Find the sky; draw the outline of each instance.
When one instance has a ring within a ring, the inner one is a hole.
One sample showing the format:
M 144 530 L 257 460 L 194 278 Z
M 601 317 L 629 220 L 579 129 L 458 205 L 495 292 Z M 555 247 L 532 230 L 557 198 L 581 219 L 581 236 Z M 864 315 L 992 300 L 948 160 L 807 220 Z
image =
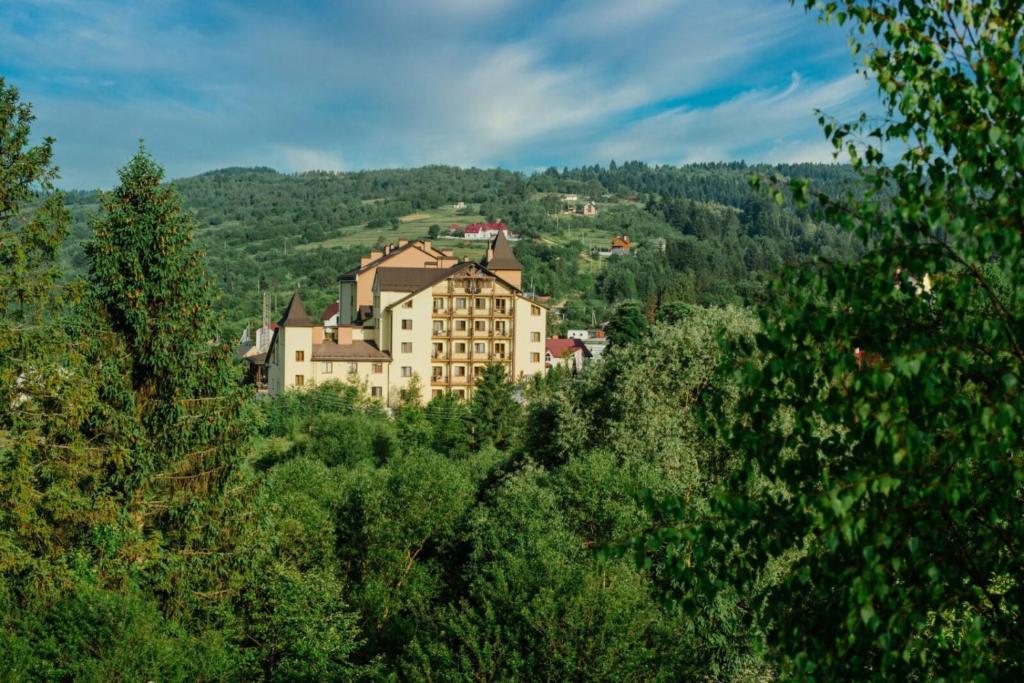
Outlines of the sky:
M 878 105 L 874 89 L 855 69 L 845 34 L 782 0 L 214 0 L 1 0 L 0 5 L 0 74 L 34 106 L 34 135 L 56 137 L 55 153 L 64 189 L 110 188 L 141 138 L 172 179 L 230 166 L 268 166 L 284 172 L 404 167 L 438 164 L 536 170 L 632 160 L 672 164 L 705 161 L 831 161 L 831 148 L 822 136 L 815 109 L 843 119 Z

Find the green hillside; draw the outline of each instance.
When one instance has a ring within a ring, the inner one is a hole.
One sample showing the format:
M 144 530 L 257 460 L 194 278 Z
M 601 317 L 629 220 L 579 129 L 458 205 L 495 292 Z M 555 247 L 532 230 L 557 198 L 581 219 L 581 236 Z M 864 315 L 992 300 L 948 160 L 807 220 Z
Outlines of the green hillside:
M 219 292 L 224 334 L 235 335 L 259 314 L 260 288 L 270 288 L 279 302 L 294 289 L 301 289 L 314 310 L 326 305 L 335 293 L 337 275 L 352 267 L 369 248 L 398 240 L 426 237 L 435 224 L 444 235 L 450 225 L 501 220 L 525 237 L 516 248 L 526 268 L 523 284 L 566 305 L 555 323 L 581 325 L 606 315 L 609 306 L 624 299 L 638 299 L 650 305 L 665 300 L 717 303 L 755 301 L 765 273 L 815 252 L 843 256 L 851 253 L 850 239 L 816 223 L 794 206 L 778 206 L 750 188 L 749 179 L 756 173 L 808 177 L 818 186 L 838 192 L 850 186 L 852 175 L 846 167 L 826 165 L 751 167 L 741 164 L 712 164 L 659 168 L 633 161 L 621 165 L 547 171 L 529 176 L 509 171 L 434 167 L 340 173 L 284 174 L 265 168 L 219 170 L 171 182 L 202 225 L 198 237 Z M 66 198 L 73 216 L 72 237 L 64 247 L 63 260 L 68 273 L 83 273 L 85 260 L 80 243 L 89 236 L 89 220 L 98 207 L 96 193 L 71 191 Z M 635 258 L 600 259 L 591 252 L 607 248 L 612 235 L 628 234 L 637 246 Z M 595 200 L 600 211 L 596 217 L 563 214 L 562 195 L 569 193 Z M 461 256 L 480 257 L 485 247 L 480 243 L 442 238 L 438 243 Z

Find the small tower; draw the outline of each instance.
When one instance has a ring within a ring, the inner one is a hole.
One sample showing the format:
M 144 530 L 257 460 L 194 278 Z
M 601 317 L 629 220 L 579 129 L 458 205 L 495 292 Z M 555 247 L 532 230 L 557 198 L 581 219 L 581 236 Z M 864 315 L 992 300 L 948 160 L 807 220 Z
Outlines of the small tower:
M 488 246 L 486 256 L 485 267 L 499 277 L 518 289 L 522 289 L 522 276 L 523 266 L 516 258 L 509 242 L 505 236 L 504 231 L 500 231 Z
M 273 345 L 271 363 L 271 377 L 272 391 L 301 386 L 309 386 L 313 379 L 313 364 L 312 359 L 314 343 L 322 342 L 323 328 L 315 323 L 307 314 L 300 296 L 296 291 L 279 322 Z M 319 328 L 320 340 L 314 339 Z

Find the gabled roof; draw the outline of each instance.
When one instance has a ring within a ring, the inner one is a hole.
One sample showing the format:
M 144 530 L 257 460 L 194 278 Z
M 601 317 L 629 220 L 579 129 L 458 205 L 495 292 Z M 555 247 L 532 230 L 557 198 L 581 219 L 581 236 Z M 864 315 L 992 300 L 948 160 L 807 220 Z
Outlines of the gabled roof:
M 433 258 L 442 258 L 442 256 L 437 256 L 442 252 L 432 247 L 430 250 L 437 253 L 432 254 L 424 248 L 424 244 L 422 240 L 412 240 L 401 246 L 393 248 L 390 252 L 382 255 L 363 266 L 359 266 L 341 275 L 339 279 L 352 279 L 357 275 L 375 267 L 385 260 L 390 258 L 395 255 L 414 247 Z
M 282 327 L 315 327 L 316 325 L 308 315 L 299 294 L 296 290 L 282 318 L 278 321 L 278 325 Z
M 377 270 L 376 278 L 380 291 L 392 291 L 415 292 L 442 280 L 457 269 L 460 264 L 449 268 L 396 268 L 382 267 Z
M 545 346 L 547 351 L 555 358 L 560 358 L 567 354 L 574 353 L 578 350 L 582 352 L 584 357 L 592 357 L 590 350 L 585 345 L 582 340 L 573 338 L 553 338 L 546 340 Z
M 472 261 L 464 261 L 446 269 L 423 269 L 437 274 L 435 278 L 425 282 L 417 289 L 412 291 L 404 297 L 387 306 L 388 311 L 403 303 L 421 291 L 453 275 L 459 271 L 469 267 L 475 267 L 487 275 L 493 277 L 511 290 L 515 295 L 522 296 L 532 304 L 540 305 L 546 309 L 547 307 L 531 298 L 523 296 L 522 290 L 480 264 Z
M 390 362 L 391 358 L 389 354 L 383 352 L 372 342 L 355 340 L 348 344 L 340 345 L 334 342 L 329 341 L 313 346 L 312 353 L 312 361 L 373 361 Z
M 483 232 L 503 231 L 507 229 L 504 223 L 474 223 L 472 224 L 467 224 L 465 231 L 466 234 L 477 234 Z
M 517 259 L 503 231 L 499 232 L 492 242 L 489 252 L 489 258 L 485 265 L 489 270 L 524 270 L 522 265 Z
M 338 313 L 340 308 L 339 303 L 336 301 L 327 306 L 323 312 L 321 316 L 321 321 L 326 321 L 333 317 Z

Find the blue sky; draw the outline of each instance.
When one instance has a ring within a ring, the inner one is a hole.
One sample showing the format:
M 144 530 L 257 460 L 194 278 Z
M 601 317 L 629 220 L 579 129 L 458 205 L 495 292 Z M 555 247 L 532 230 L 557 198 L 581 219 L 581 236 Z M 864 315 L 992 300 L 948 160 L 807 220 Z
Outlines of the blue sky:
M 670 164 L 709 160 L 827 161 L 832 158 L 813 113 L 816 107 L 841 118 L 877 106 L 873 88 L 855 73 L 845 34 L 782 0 L 369 0 L 362 2 L 235 0 L 6 0 L 0 4 L 0 72 L 35 106 L 35 134 L 54 136 L 64 188 L 109 187 L 141 137 L 173 178 L 222 167 L 264 165 L 284 171 L 361 169 L 437 163 L 530 170 L 635 159 Z

